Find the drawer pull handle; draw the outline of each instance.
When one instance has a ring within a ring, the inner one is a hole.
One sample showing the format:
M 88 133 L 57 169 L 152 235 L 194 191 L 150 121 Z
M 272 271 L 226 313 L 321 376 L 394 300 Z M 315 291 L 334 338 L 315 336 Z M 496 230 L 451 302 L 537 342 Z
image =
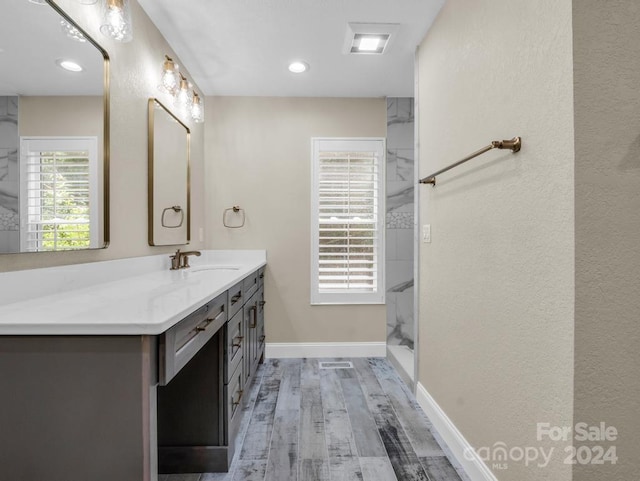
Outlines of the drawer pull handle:
M 259 342 L 263 343 L 262 342 L 266 339 L 266 336 L 264 335 L 262 335 L 259 340 Z
M 240 404 L 240 400 L 241 400 L 243 394 L 243 390 L 239 390 L 238 393 L 238 398 L 237 400 L 233 400 L 232 398 L 232 406 L 234 406 L 234 407 Z
M 266 301 L 262 300 L 260 301 L 259 302 L 260 307 L 264 307 L 264 306 L 266 303 Z
M 195 331 L 198 332 L 202 332 L 206 330 L 207 328 L 214 320 L 213 318 L 209 318 L 205 320 L 205 321 L 202 325 L 196 326 Z
M 250 325 L 248 326 L 251 328 L 256 328 L 257 324 L 257 309 L 255 305 L 253 306 L 251 306 L 249 310 L 252 314 L 252 321 Z
M 264 273 L 261 273 L 259 276 L 260 279 L 264 279 Z
M 224 314 L 224 306 L 222 306 L 222 307 L 218 314 L 213 318 L 207 318 L 204 322 L 204 323 L 196 327 L 195 330 L 197 332 L 201 332 L 205 331 L 212 322 L 216 321 L 221 318 Z
M 232 305 L 237 303 L 242 297 L 242 295 L 243 294 L 239 293 L 235 295 L 231 298 L 231 303 Z
M 201 332 L 205 331 L 212 322 L 216 321 L 221 318 L 220 317 L 224 315 L 225 309 L 224 311 L 224 306 L 221 306 L 221 310 L 218 313 L 214 318 L 207 318 L 204 322 L 204 323 L 198 326 L 196 326 L 195 331 L 197 332 Z
M 243 336 L 236 336 L 232 341 L 232 347 L 236 347 L 238 348 L 242 347 L 242 342 L 244 338 Z M 236 340 L 238 340 L 237 342 L 236 344 Z

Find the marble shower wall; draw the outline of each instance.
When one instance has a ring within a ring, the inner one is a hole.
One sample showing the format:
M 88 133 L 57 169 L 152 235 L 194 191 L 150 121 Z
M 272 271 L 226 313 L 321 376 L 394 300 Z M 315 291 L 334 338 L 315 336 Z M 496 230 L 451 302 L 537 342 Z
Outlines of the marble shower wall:
M 404 345 L 413 349 L 414 335 L 413 291 L 414 287 L 413 271 L 414 203 L 414 98 L 387 98 L 387 160 L 386 183 L 386 257 L 387 343 L 393 345 Z
M 18 131 L 18 96 L 0 96 L 0 252 L 19 252 L 19 207 L 18 200 L 19 184 L 18 151 L 19 136 Z

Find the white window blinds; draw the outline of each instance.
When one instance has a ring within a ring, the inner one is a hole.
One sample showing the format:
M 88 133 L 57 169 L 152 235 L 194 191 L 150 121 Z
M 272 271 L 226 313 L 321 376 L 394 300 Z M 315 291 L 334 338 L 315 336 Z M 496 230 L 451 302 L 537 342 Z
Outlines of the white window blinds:
M 31 252 L 73 249 L 95 247 L 97 236 L 97 190 L 96 185 L 97 165 L 97 140 L 93 138 L 23 138 L 21 144 L 21 183 L 22 187 L 21 204 L 21 240 L 22 250 Z
M 313 139 L 314 173 L 313 203 L 313 227 L 312 303 L 384 303 L 383 273 L 384 193 L 383 185 L 384 139 Z

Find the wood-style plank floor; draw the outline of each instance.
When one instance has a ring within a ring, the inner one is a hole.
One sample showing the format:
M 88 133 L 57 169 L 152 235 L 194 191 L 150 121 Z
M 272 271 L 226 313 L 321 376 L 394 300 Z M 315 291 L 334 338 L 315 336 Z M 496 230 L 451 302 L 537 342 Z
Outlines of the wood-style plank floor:
M 353 369 L 320 369 L 320 361 L 339 361 L 335 359 L 270 359 L 261 366 L 251 388 L 240 433 L 235 457 L 229 473 L 216 473 L 169 475 L 159 475 L 159 481 L 461 481 L 468 479 L 461 469 L 454 468 L 446 454 L 447 450 L 410 391 L 387 360 L 382 358 L 352 358 L 338 360 L 352 362 Z

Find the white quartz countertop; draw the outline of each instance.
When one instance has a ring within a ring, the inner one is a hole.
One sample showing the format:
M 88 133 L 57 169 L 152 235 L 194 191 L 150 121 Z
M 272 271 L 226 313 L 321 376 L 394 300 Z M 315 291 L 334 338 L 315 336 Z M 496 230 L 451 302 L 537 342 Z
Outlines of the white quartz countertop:
M 266 264 L 266 251 L 202 251 L 202 257 L 190 257 L 191 268 L 171 271 L 168 255 L 146 257 L 16 272 L 0 273 L 0 335 L 157 335 L 165 331 L 213 298 L 229 289 L 248 275 Z

